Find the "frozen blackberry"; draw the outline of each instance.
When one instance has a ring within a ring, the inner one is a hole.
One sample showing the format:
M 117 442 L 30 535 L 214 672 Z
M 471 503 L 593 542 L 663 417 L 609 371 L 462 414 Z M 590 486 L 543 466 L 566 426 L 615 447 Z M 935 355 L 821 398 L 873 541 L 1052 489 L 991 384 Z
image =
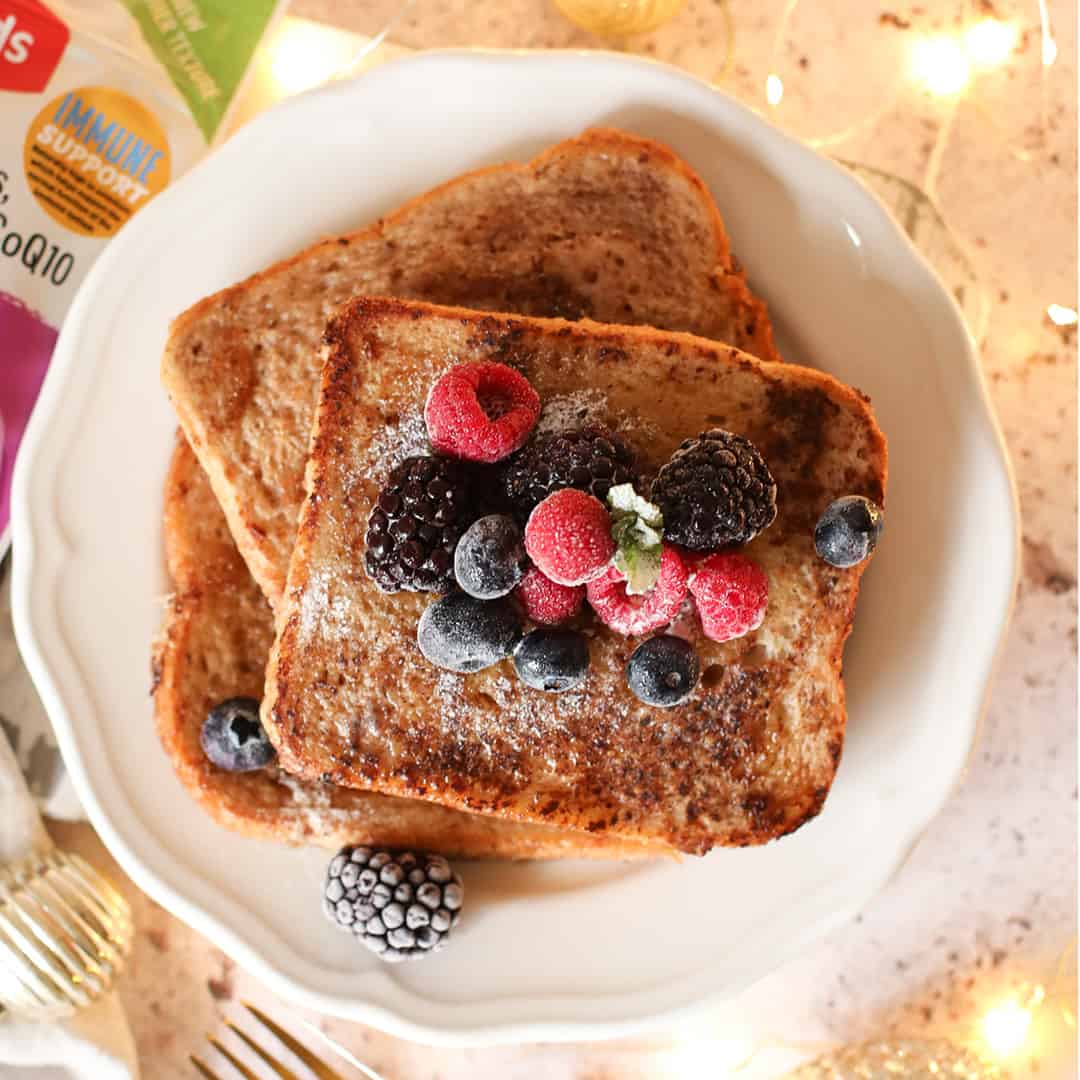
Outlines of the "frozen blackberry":
M 503 468 L 500 477 L 502 492 L 515 516 L 522 522 L 526 521 L 533 509 L 551 493 L 566 488 L 575 488 L 590 493 L 603 502 L 612 485 L 635 482 L 638 475 L 632 451 L 619 439 L 601 427 L 589 426 L 580 429 L 543 435 L 535 438 L 509 460 Z
M 468 473 L 460 463 L 446 458 L 413 455 L 396 466 L 379 494 L 368 520 L 364 561 L 367 572 L 384 591 L 446 591 L 454 585 L 453 558 L 456 545 L 469 520 L 469 492 Z
M 776 515 L 776 483 L 758 449 L 742 436 L 717 428 L 685 441 L 661 470 L 652 485 L 651 501 L 659 506 L 664 520 L 664 537 L 666 541 L 697 551 L 713 551 L 730 545 L 747 543 L 771 524 Z
M 323 891 L 323 908 L 327 917 L 340 929 L 351 932 L 385 961 L 396 962 L 418 958 L 443 948 L 452 928 L 458 921 L 463 899 L 463 883 L 441 855 L 348 846 L 342 849 L 329 863 Z
M 507 597 L 484 602 L 460 591 L 433 601 L 420 616 L 417 632 L 417 641 L 421 652 L 429 662 L 439 667 L 461 673 L 471 673 L 493 665 L 511 654 L 521 635 L 520 619 L 514 606 Z

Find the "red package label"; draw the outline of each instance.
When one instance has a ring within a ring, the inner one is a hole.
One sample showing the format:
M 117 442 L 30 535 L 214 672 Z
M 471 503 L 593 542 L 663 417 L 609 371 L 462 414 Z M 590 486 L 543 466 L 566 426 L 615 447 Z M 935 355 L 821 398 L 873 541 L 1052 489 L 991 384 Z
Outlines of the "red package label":
M 44 91 L 67 46 L 70 35 L 67 25 L 36 0 L 0 0 L 0 91 L 13 91 L 35 93 Z

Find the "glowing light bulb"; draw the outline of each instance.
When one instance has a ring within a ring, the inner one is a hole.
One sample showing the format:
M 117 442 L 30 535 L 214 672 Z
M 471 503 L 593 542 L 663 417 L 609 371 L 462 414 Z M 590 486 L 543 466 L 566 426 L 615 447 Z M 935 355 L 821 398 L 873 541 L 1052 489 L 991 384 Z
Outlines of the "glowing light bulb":
M 782 81 L 778 75 L 772 73 L 768 75 L 766 82 L 766 99 L 768 104 L 775 107 L 781 102 L 784 92 L 784 87 Z
M 1054 303 L 1047 306 L 1047 314 L 1053 323 L 1059 326 L 1072 326 L 1077 324 L 1080 317 L 1075 309 Z
M 278 97 L 289 96 L 325 83 L 355 55 L 357 48 L 355 38 L 344 36 L 339 30 L 302 19 L 288 17 L 283 19 L 278 30 L 267 45 L 269 56 L 269 75 Z
M 659 1052 L 656 1056 L 659 1077 L 674 1080 L 683 1080 L 687 1077 L 713 1077 L 720 1078 L 747 1065 L 755 1053 L 755 1046 L 746 1038 L 732 1033 L 718 1036 L 706 1035 L 688 1036 L 671 1048 Z
M 1058 47 L 1055 39 L 1051 37 L 1047 34 L 1044 38 L 1042 48 L 1042 62 L 1044 66 L 1050 66 L 1056 61 L 1058 54 Z
M 919 39 L 914 45 L 911 60 L 912 71 L 916 80 L 920 82 L 932 93 L 939 96 L 951 96 L 960 92 L 969 82 L 971 75 L 971 64 L 965 52 L 955 40 L 947 37 Z
M 987 67 L 999 66 L 1007 61 L 1015 45 L 1018 36 L 1016 26 L 988 17 L 969 27 L 964 36 L 964 48 L 971 61 L 978 66 Z
M 1024 1006 L 1013 998 L 1002 1002 L 990 1010 L 983 1016 L 980 1026 L 982 1037 L 990 1053 L 997 1059 L 1008 1058 L 1021 1048 L 1027 1040 L 1032 1021 L 1032 1010 Z

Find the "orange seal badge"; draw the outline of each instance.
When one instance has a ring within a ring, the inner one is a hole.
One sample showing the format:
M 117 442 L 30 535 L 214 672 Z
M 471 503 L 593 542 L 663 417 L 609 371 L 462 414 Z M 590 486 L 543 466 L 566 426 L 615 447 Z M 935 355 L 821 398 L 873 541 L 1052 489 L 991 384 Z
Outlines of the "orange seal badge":
M 170 177 L 170 153 L 166 135 L 154 115 L 136 99 L 121 91 L 105 87 L 86 87 L 72 90 L 54 99 L 37 114 L 28 130 L 24 146 L 24 167 L 28 186 L 42 209 L 56 222 L 80 236 L 111 237 L 131 215 L 167 185 Z

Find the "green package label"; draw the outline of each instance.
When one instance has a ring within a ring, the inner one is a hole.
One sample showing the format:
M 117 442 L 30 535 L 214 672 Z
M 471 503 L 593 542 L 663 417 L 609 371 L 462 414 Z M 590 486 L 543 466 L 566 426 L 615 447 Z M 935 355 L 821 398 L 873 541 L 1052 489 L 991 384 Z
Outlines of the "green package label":
M 213 139 L 239 86 L 261 37 L 273 16 L 278 0 L 244 0 L 243 4 L 224 0 L 122 0 L 137 21 L 144 38 L 188 104 L 191 113 L 209 142 Z

